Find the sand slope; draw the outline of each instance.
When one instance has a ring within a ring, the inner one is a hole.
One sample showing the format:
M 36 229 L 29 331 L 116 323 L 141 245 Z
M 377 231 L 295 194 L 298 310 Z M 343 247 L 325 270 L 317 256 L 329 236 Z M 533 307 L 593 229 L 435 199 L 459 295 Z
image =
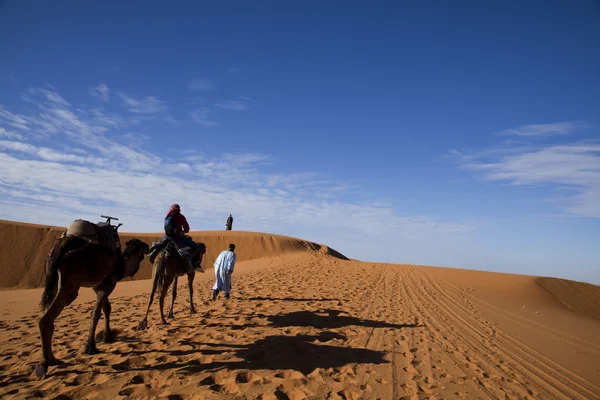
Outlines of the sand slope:
M 67 228 L 0 220 L 0 288 L 33 288 L 42 287 L 44 282 L 44 271 L 47 255 L 56 240 Z M 249 260 L 281 254 L 285 254 L 306 251 L 321 251 L 338 257 L 345 258 L 344 256 L 326 246 L 295 238 L 279 235 L 240 231 L 196 231 L 189 234 L 196 241 L 204 242 L 208 248 L 203 265 L 210 267 L 220 252 L 228 247 L 229 243 L 236 243 L 239 260 Z M 152 242 L 160 240 L 161 234 L 145 234 L 121 232 L 120 236 L 122 244 L 134 237 L 138 238 L 151 245 Z M 133 280 L 146 279 L 151 278 L 151 264 L 145 259 Z
M 48 377 L 40 382 L 31 378 L 33 367 L 40 358 L 37 324 L 40 289 L 0 291 L 0 397 L 5 398 L 46 398 L 295 399 L 462 399 L 600 399 L 600 322 L 595 305 L 600 299 L 600 287 L 570 281 L 443 268 L 369 263 L 339 259 L 324 252 L 292 249 L 241 262 L 233 278 L 232 300 L 208 301 L 215 272 L 199 274 L 194 284 L 197 314 L 189 315 L 186 285 L 180 281 L 175 317 L 167 326 L 158 325 L 158 308 L 154 304 L 146 332 L 133 329 L 144 314 L 151 281 L 121 282 L 111 297 L 113 305 L 112 327 L 117 331 L 117 341 L 111 344 L 97 343 L 102 353 L 91 357 L 83 354 L 92 303 L 91 289 L 82 289 L 79 298 L 57 319 L 53 351 L 68 364 L 50 368 Z M 98 329 L 99 337 L 103 328 L 101 319 Z

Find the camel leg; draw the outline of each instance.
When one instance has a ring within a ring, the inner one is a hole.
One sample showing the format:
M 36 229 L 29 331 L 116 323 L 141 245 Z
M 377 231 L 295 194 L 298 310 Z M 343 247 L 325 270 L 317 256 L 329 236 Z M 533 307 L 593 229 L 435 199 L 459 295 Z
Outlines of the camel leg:
M 157 281 L 156 272 L 154 272 L 153 275 L 153 282 L 151 291 L 147 308 L 146 313 L 143 319 L 142 320 L 138 325 L 137 330 L 144 330 L 147 328 L 148 324 L 147 319 L 148 319 L 148 315 L 154 298 L 155 293 L 157 289 Z
M 95 339 L 95 333 L 98 322 L 105 302 L 110 294 L 113 290 L 116 285 L 115 282 L 110 281 L 100 285 L 98 288 L 95 288 L 97 299 L 91 314 L 91 318 L 90 329 L 87 343 L 85 349 L 85 354 L 91 355 L 98 354 L 99 352 L 96 346 Z
M 42 343 L 42 348 L 43 358 L 41 363 L 36 368 L 35 372 L 38 378 L 43 378 L 45 375 L 48 367 L 61 364 L 61 361 L 54 357 L 52 349 L 52 338 L 54 330 L 54 322 L 64 308 L 72 303 L 78 297 L 78 288 L 72 288 L 69 291 L 62 286 L 49 308 L 40 319 L 38 324 Z
M 110 328 L 110 316 L 112 308 L 108 298 L 105 299 L 103 306 L 103 311 L 105 322 L 105 329 L 103 338 L 103 342 L 106 343 L 112 343 L 115 341 L 114 337 Z
M 175 299 L 176 299 L 177 291 L 177 287 L 178 281 L 177 277 L 175 277 L 173 283 L 172 296 L 170 309 L 168 314 L 168 318 L 174 318 L 174 312 L 173 314 Z
M 196 312 L 194 307 L 193 296 L 193 282 L 195 275 L 195 273 L 191 272 L 193 273 L 188 274 L 188 281 L 189 297 L 190 309 L 190 313 L 193 314 Z
M 163 325 L 167 325 L 169 324 L 166 320 L 164 316 L 164 301 L 167 291 L 168 291 L 169 283 L 165 281 L 163 284 L 163 287 L 159 295 L 159 304 L 161 323 Z

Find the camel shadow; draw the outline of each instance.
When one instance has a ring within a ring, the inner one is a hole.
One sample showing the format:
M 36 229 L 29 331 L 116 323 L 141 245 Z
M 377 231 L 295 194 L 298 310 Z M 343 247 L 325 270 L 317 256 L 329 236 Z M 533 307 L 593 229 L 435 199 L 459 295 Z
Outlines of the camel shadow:
M 315 311 L 300 311 L 283 314 L 271 315 L 256 314 L 252 317 L 267 319 L 268 324 L 247 324 L 231 326 L 224 324 L 208 324 L 209 327 L 222 327 L 234 330 L 239 329 L 244 329 L 250 327 L 272 327 L 281 328 L 298 326 L 311 327 L 318 329 L 335 329 L 350 326 L 358 326 L 372 328 L 387 328 L 394 329 L 422 327 L 425 325 L 409 324 L 393 324 L 387 322 L 360 318 L 349 315 L 343 311 L 331 309 L 326 309 Z
M 344 311 L 329 309 L 315 311 L 300 311 L 279 315 L 268 316 L 267 319 L 272 327 L 310 326 L 319 329 L 330 329 L 341 328 L 349 326 L 357 326 L 375 328 L 388 328 L 395 329 L 420 327 L 424 325 L 408 324 L 393 324 L 387 322 L 360 318 L 348 315 Z
M 194 350 L 179 351 L 165 350 L 164 352 L 173 355 L 190 355 L 194 353 L 216 355 L 228 353 L 227 358 L 233 361 L 214 361 L 203 365 L 197 360 L 185 363 L 175 362 L 161 364 L 152 368 L 160 370 L 175 370 L 179 373 L 191 375 L 207 371 L 213 372 L 221 369 L 234 370 L 296 370 L 306 375 L 317 369 L 337 368 L 350 364 L 381 364 L 390 362 L 386 357 L 386 352 L 372 349 L 349 347 L 345 335 L 330 330 L 354 325 L 363 327 L 397 329 L 422 327 L 424 325 L 408 324 L 394 324 L 386 322 L 359 318 L 347 315 L 339 310 L 326 309 L 314 312 L 302 311 L 276 315 L 253 315 L 267 319 L 268 325 L 252 324 L 243 326 L 248 327 L 263 327 L 267 326 L 279 328 L 298 326 L 308 326 L 324 330 L 316 334 L 278 335 L 267 336 L 249 344 L 204 343 L 188 341 L 186 345 L 193 346 Z M 211 326 L 232 329 L 228 324 L 208 324 Z M 148 369 L 140 367 L 140 371 Z M 207 385 L 215 384 L 208 381 Z
M 281 335 L 268 336 L 251 343 L 243 345 L 211 343 L 196 343 L 197 346 L 210 347 L 196 351 L 201 354 L 220 354 L 234 352 L 229 356 L 237 361 L 219 361 L 203 364 L 198 360 L 192 360 L 185 362 L 170 362 L 149 367 L 127 368 L 128 369 L 115 368 L 115 373 L 154 370 L 164 371 L 175 370 L 177 374 L 193 375 L 202 372 L 213 372 L 224 369 L 231 370 L 295 370 L 307 375 L 317 369 L 339 368 L 348 364 L 379 364 L 390 363 L 386 358 L 386 352 L 362 348 L 356 348 L 344 346 L 347 337 L 336 332 L 325 331 L 315 335 L 279 336 Z
M 252 297 L 243 300 L 248 301 L 284 301 L 295 302 L 328 301 L 340 301 L 339 299 L 329 298 L 299 298 L 285 297 L 281 298 L 265 297 Z
M 335 332 L 322 332 L 316 335 L 272 336 L 266 337 L 246 346 L 230 345 L 226 346 L 235 349 L 233 356 L 242 360 L 231 362 L 213 362 L 210 367 L 214 369 L 226 368 L 230 370 L 236 370 L 240 369 L 251 370 L 267 369 L 272 370 L 295 370 L 307 375 L 318 369 L 338 368 L 350 364 L 382 364 L 390 362 L 385 358 L 386 353 L 382 351 L 344 346 L 345 336 Z

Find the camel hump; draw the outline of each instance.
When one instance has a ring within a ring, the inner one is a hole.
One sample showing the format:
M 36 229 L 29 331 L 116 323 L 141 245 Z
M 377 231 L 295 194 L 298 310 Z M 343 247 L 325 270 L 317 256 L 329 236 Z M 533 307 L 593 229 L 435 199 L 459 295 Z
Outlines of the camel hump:
M 67 229 L 66 234 L 67 235 L 79 237 L 90 241 L 91 243 L 101 245 L 106 247 L 112 251 L 116 251 L 117 247 L 117 239 L 114 232 L 113 227 L 109 224 L 101 222 L 96 224 L 85 220 L 79 219 L 72 222 Z
M 68 226 L 66 234 L 68 235 L 75 236 L 87 239 L 94 239 L 97 235 L 97 230 L 96 226 L 97 225 L 85 220 L 79 219 L 74 221 Z

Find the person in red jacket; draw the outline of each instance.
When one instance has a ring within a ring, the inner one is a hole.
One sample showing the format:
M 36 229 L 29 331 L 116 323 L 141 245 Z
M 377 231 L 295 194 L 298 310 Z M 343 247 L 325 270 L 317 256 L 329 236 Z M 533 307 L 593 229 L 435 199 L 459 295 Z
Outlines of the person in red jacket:
M 170 209 L 165 218 L 165 234 L 173 239 L 178 238 L 185 237 L 184 233 L 185 234 L 189 233 L 190 229 L 189 225 L 185 216 L 181 212 L 180 206 L 177 204 L 171 204 Z M 168 219 L 171 215 L 172 217 L 169 222 Z
M 186 218 L 181 212 L 180 206 L 177 204 L 172 204 L 169 211 L 165 217 L 164 224 L 165 236 L 166 236 L 174 240 L 177 245 L 181 248 L 189 247 L 191 253 L 196 249 L 196 244 L 192 239 L 192 238 L 186 235 L 190 230 L 190 228 Z M 184 255 L 188 262 L 189 266 L 188 272 L 192 273 L 195 269 L 200 272 L 204 272 L 201 266 L 195 266 L 189 253 Z

